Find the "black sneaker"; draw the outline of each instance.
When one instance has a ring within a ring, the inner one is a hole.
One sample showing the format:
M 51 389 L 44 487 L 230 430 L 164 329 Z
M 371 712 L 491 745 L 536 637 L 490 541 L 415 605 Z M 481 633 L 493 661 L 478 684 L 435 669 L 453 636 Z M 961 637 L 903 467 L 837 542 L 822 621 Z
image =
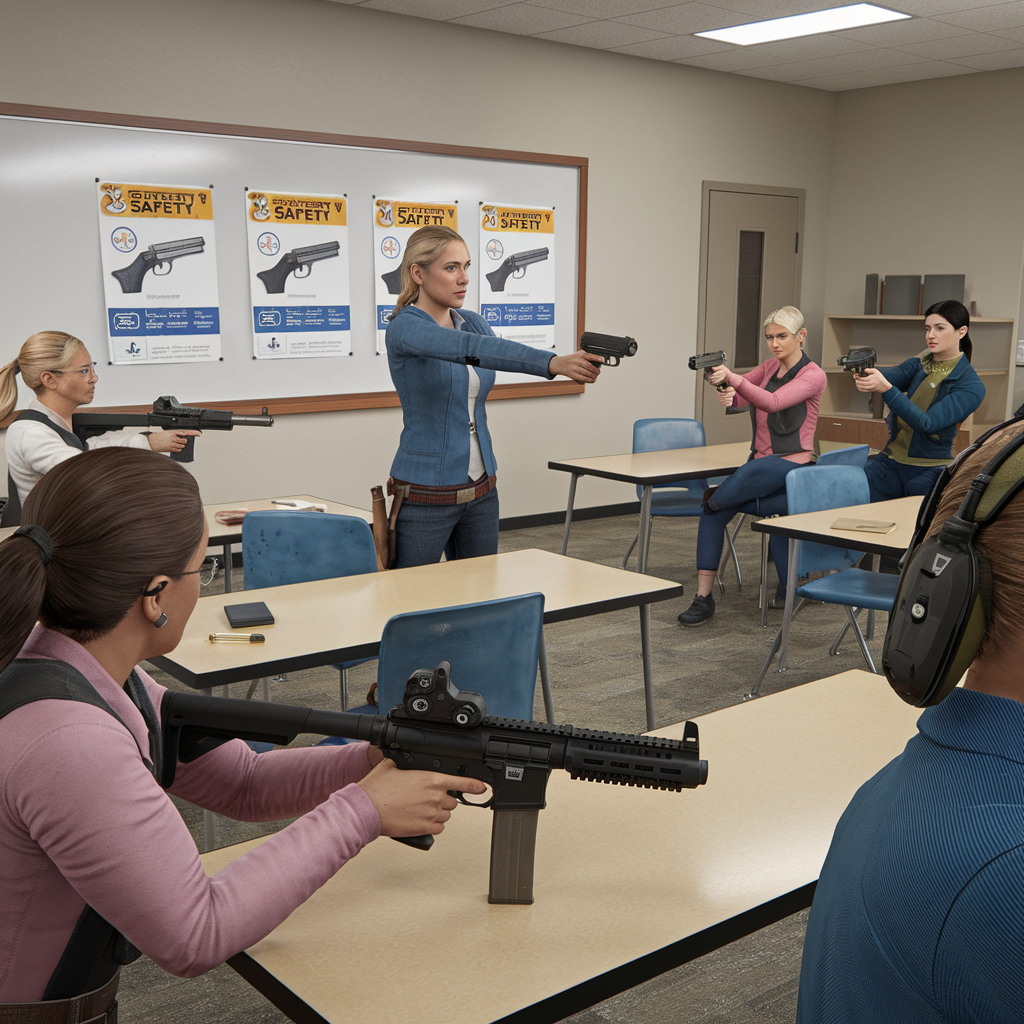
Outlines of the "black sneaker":
M 684 625 L 689 626 L 701 625 L 713 617 L 715 610 L 715 602 L 712 595 L 702 596 L 698 594 L 694 598 L 693 602 L 689 608 L 678 616 L 678 621 Z
M 786 588 L 780 583 L 777 587 L 776 593 L 774 597 L 770 602 L 769 606 L 773 609 L 781 609 L 785 607 L 786 599 Z

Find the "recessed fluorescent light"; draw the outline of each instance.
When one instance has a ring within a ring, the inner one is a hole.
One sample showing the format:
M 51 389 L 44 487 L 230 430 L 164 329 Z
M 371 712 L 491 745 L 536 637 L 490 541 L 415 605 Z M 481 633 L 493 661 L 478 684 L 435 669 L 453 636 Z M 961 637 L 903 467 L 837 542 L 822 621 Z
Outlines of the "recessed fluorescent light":
M 694 33 L 697 36 L 743 46 L 842 30 L 910 18 L 910 15 L 866 3 L 858 3 L 835 8 L 714 30 Z

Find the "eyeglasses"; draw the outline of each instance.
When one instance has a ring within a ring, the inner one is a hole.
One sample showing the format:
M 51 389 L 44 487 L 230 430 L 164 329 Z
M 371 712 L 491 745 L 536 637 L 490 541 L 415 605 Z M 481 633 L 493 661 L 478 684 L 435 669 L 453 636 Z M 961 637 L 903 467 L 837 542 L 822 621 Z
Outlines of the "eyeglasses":
M 210 585 L 217 576 L 219 568 L 219 559 L 216 557 L 211 557 L 198 569 L 182 573 L 182 576 L 187 575 L 198 574 L 201 587 L 206 587 Z
M 69 371 L 61 370 L 54 370 L 46 371 L 55 375 L 76 374 L 86 378 L 94 374 L 97 363 L 93 362 L 91 366 Z

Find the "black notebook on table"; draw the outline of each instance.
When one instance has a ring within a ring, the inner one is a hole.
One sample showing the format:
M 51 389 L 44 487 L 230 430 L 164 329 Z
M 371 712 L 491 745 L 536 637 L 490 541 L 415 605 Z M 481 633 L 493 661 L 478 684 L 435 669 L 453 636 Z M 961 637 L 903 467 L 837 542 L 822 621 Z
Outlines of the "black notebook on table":
M 223 608 L 231 626 L 236 629 L 264 625 L 274 624 L 275 619 L 264 602 L 253 602 L 244 604 L 228 605 Z

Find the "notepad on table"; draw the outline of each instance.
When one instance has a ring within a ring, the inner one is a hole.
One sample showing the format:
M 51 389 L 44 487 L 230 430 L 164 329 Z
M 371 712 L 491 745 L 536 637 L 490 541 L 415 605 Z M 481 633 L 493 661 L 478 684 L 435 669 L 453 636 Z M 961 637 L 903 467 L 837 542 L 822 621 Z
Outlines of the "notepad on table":
M 831 524 L 830 529 L 857 532 L 865 532 L 877 534 L 888 534 L 896 530 L 897 526 L 896 522 L 868 519 L 840 518 Z
M 272 504 L 298 510 L 307 511 L 326 512 L 328 507 L 324 504 L 298 500 L 283 500 L 273 499 Z

